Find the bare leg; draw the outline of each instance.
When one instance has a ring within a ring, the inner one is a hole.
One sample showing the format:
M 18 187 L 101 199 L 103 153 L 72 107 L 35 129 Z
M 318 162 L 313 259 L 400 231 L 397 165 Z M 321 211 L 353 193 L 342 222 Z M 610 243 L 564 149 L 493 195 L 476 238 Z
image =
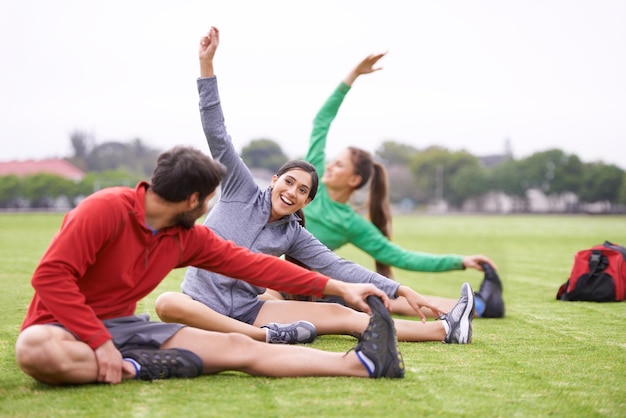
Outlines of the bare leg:
M 58 385 L 63 384 L 79 384 L 96 382 L 98 377 L 98 366 L 95 354 L 91 347 L 75 338 L 72 334 L 60 327 L 51 325 L 34 325 L 21 332 L 16 343 L 16 362 L 23 372 L 41 382 Z M 126 362 L 122 362 L 122 378 L 134 378 L 134 367 Z
M 260 328 L 218 313 L 204 304 L 194 300 L 190 297 L 182 293 L 174 292 L 166 292 L 158 297 L 155 304 L 155 310 L 160 319 L 166 322 L 182 323 L 196 328 L 220 332 L 237 332 L 248 336 L 258 341 L 266 342 L 266 330 Z
M 418 316 L 414 309 L 412 308 L 404 297 L 399 297 L 396 299 L 391 301 L 391 308 L 390 310 L 392 314 L 415 317 Z M 441 308 L 443 311 L 448 312 L 454 307 L 458 300 L 456 299 L 446 298 L 435 296 L 424 296 L 427 298 L 437 306 Z M 435 317 L 430 309 L 425 308 L 421 309 L 427 318 L 433 318 Z
M 204 374 L 212 374 L 228 370 L 240 371 L 253 375 L 279 377 L 312 376 L 341 376 L 368 377 L 368 373 L 356 355 L 354 351 L 347 353 L 328 352 L 303 346 L 264 344 L 241 334 L 233 333 L 227 334 L 201 330 L 189 327 L 185 327 L 179 331 L 162 346 L 162 348 L 184 348 L 197 354 L 204 361 Z
M 362 333 L 368 325 L 369 315 L 335 303 L 288 301 L 266 301 L 256 319 L 255 324 L 262 324 L 273 321 L 282 322 L 293 322 L 299 320 L 307 320 L 315 325 L 318 335 L 333 334 L 353 335 Z M 442 321 L 434 321 L 423 323 L 421 321 L 394 319 L 398 340 L 414 342 L 433 341 L 443 341 L 445 337 L 445 329 Z
M 262 307 L 254 323 L 256 325 L 272 322 L 294 322 L 300 320 L 305 320 L 314 324 L 318 335 L 326 335 L 330 334 L 339 335 L 351 335 L 363 333 L 369 322 L 369 315 L 336 303 L 324 303 L 281 300 L 267 300 Z
M 391 300 L 391 307 L 390 312 L 393 314 L 414 317 L 420 317 L 409 304 L 404 297 L 398 297 L 397 299 Z M 444 311 L 449 312 L 454 307 L 458 300 L 456 299 L 433 296 L 425 296 Z M 267 289 L 266 292 L 259 298 L 266 300 L 285 300 L 280 293 L 271 289 Z M 430 309 L 425 308 L 421 309 L 427 318 L 435 318 L 435 316 Z

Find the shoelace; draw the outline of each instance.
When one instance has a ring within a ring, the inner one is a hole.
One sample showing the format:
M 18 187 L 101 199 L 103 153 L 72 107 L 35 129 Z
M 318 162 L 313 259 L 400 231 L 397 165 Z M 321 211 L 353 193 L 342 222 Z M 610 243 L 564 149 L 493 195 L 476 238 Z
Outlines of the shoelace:
M 271 340 L 274 342 L 280 342 L 284 343 L 292 341 L 297 341 L 297 329 L 293 329 L 291 330 L 282 330 L 278 331 L 276 330 L 272 330 L 272 335 Z M 274 331 L 276 334 L 278 335 L 274 335 Z
M 174 371 L 177 369 L 178 361 L 174 358 L 168 356 L 164 358 L 158 358 L 152 357 L 149 364 L 142 366 L 139 372 L 139 378 L 142 380 L 150 380 L 166 378 L 171 375 L 175 375 Z

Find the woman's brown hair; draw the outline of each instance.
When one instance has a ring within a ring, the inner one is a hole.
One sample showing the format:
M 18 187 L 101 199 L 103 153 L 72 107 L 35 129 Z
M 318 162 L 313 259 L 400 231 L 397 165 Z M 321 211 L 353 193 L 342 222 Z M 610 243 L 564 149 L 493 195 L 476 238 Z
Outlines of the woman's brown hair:
M 370 221 L 389 239 L 391 239 L 392 223 L 392 219 L 388 193 L 388 181 L 386 169 L 382 164 L 373 160 L 372 155 L 368 152 L 359 148 L 353 147 L 348 147 L 352 157 L 352 162 L 355 168 L 355 173 L 361 177 L 361 182 L 357 185 L 356 190 L 366 185 L 371 178 L 368 200 L 368 206 Z M 393 276 L 390 266 L 376 261 L 376 271 L 380 274 L 390 278 Z

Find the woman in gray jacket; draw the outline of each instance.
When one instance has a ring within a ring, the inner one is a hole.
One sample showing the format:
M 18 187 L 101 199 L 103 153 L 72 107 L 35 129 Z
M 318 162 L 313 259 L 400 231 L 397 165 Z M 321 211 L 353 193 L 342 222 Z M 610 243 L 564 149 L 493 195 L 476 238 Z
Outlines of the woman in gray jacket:
M 220 236 L 252 250 L 277 256 L 288 255 L 312 269 L 335 279 L 348 282 L 371 283 L 381 289 L 391 298 L 404 297 L 423 321 L 394 320 L 399 341 L 442 341 L 450 343 L 471 343 L 474 309 L 474 296 L 469 284 L 463 284 L 458 302 L 446 313 L 432 302 L 408 287 L 339 257 L 320 242 L 303 227 L 296 213 L 313 199 L 317 190 L 318 178 L 314 167 L 303 161 L 290 161 L 273 177 L 269 188 L 260 189 L 249 170 L 237 153 L 226 130 L 213 65 L 213 57 L 219 41 L 219 32 L 214 28 L 201 41 L 199 54 L 201 74 L 197 81 L 200 100 L 200 110 L 203 129 L 213 157 L 227 167 L 227 173 L 221 184 L 221 198 L 207 215 L 204 224 Z M 258 297 L 267 290 L 216 273 L 189 267 L 181 287 L 183 293 L 167 292 L 157 299 L 156 312 L 165 322 L 180 322 L 200 328 L 226 332 L 241 332 L 261 341 L 289 343 L 309 342 L 318 334 L 337 334 L 356 335 L 368 325 L 369 315 L 335 303 L 315 303 L 287 300 L 264 300 Z M 442 321 L 427 321 L 421 308 L 428 309 Z M 281 323 L 300 322 L 290 326 Z

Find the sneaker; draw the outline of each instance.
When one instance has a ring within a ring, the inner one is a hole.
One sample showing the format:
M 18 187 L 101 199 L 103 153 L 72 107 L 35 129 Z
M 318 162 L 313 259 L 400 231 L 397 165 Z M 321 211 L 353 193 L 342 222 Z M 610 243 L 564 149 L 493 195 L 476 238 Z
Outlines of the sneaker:
M 269 323 L 260 327 L 268 329 L 269 339 L 268 343 L 282 344 L 310 343 L 314 341 L 317 335 L 316 328 L 311 322 L 305 321 L 299 321 L 288 324 L 278 323 Z
M 487 263 L 482 263 L 481 265 L 485 273 L 484 279 L 476 295 L 482 299 L 485 303 L 485 309 L 481 316 L 485 318 L 500 318 L 504 317 L 505 311 L 505 307 L 502 295 L 502 283 L 498 275 L 491 265 Z
M 397 347 L 397 340 L 395 328 L 393 321 L 388 311 L 380 298 L 373 296 L 368 296 L 366 300 L 372 311 L 372 315 L 369 322 L 368 326 L 354 349 L 360 359 L 362 354 L 374 364 L 374 370 L 370 372 L 370 378 L 376 378 L 384 377 L 393 378 L 400 378 L 404 377 L 405 370 L 402 356 Z
M 122 352 L 122 357 L 133 359 L 141 366 L 136 377 L 141 380 L 150 380 L 172 378 L 191 378 L 199 376 L 203 370 L 203 362 L 197 355 L 190 351 L 183 349 L 135 349 Z
M 474 315 L 474 295 L 471 287 L 469 283 L 463 283 L 461 290 L 461 295 L 455 306 L 445 315 L 441 318 L 447 322 L 448 326 L 448 331 L 444 341 L 446 343 L 466 344 L 471 343 L 472 337 L 472 322 Z

